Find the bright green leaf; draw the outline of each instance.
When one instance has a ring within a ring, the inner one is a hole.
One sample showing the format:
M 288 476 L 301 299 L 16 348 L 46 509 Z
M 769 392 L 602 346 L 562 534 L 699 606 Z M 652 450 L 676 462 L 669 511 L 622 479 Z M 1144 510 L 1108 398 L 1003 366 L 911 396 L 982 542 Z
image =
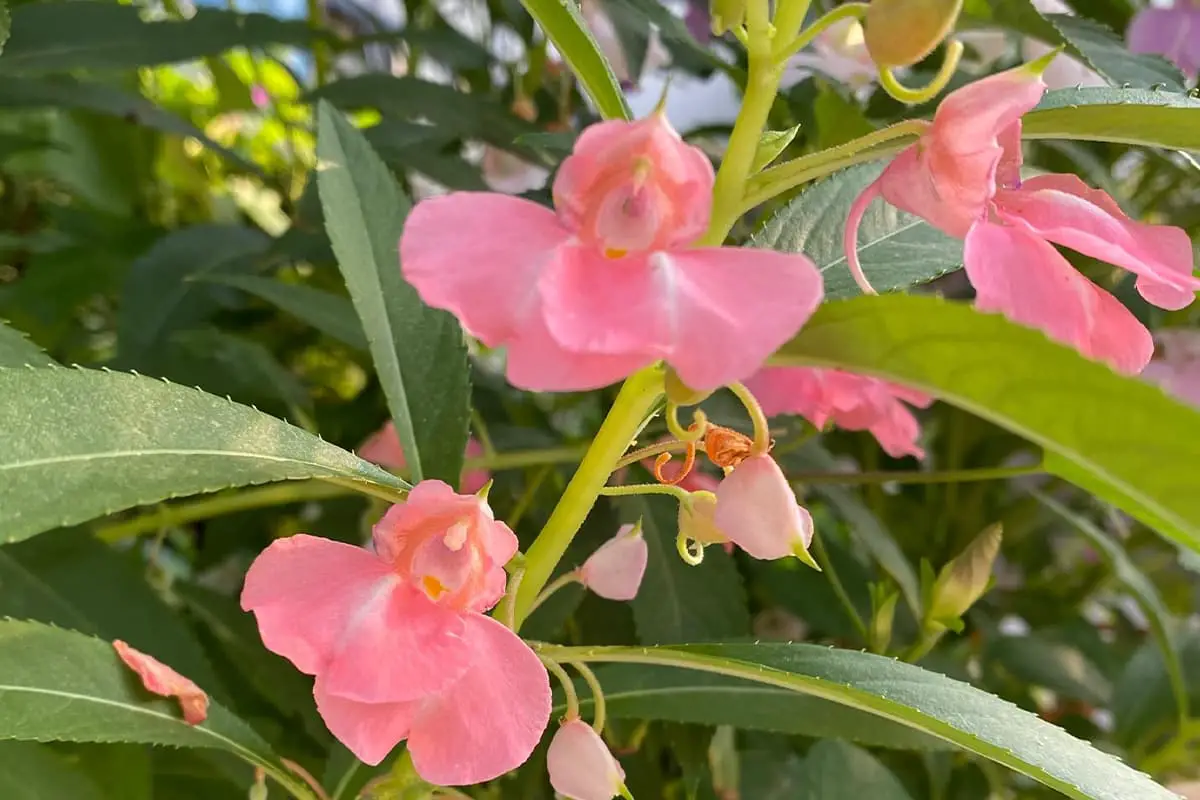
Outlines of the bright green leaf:
M 912 294 L 862 298 L 824 305 L 800 333 L 775 356 L 775 364 L 841 367 L 918 388 L 986 419 L 1044 448 L 1046 470 L 1069 480 L 1135 516 L 1181 544 L 1200 550 L 1200 498 L 1190 477 L 1200 435 L 1200 413 L 1168 397 L 1157 387 L 1115 374 L 1108 366 L 1087 360 L 1035 330 L 1019 326 L 998 315 L 978 313 L 967 305 Z
M 726 675 L 831 700 L 935 736 L 961 748 L 1022 773 L 1076 800 L 1173 800 L 1174 795 L 1139 772 L 1034 715 L 1003 700 L 966 684 L 903 662 L 871 654 L 812 645 L 763 643 L 661 647 L 541 647 L 542 654 L 562 661 L 617 662 L 670 666 Z
M 764 132 L 760 138 L 749 173 L 753 174 L 763 169 L 772 163 L 788 146 L 792 142 L 799 130 L 800 126 L 796 125 L 788 129 L 780 131 L 768 130 Z
M 203 279 L 235 287 L 255 295 L 350 347 L 364 352 L 368 350 L 367 340 L 352 304 L 348 299 L 310 286 L 250 275 L 235 275 L 217 274 L 205 276 Z
M 865 164 L 848 168 L 812 185 L 771 218 L 751 239 L 750 246 L 792 253 L 802 253 L 812 259 L 823 275 L 826 298 L 837 299 L 861 294 L 849 273 L 842 243 L 845 222 L 850 206 L 866 187 L 878 177 L 883 164 Z M 917 217 L 878 200 L 868 208 L 859 231 L 859 256 L 867 277 L 879 292 L 893 291 L 928 282 L 962 266 L 963 243 L 942 233 Z
M 396 248 L 410 206 L 394 179 L 363 137 L 340 113 L 323 101 L 318 112 L 318 184 L 329 237 L 368 340 L 370 349 L 414 481 L 435 477 L 457 486 L 467 438 L 470 395 L 466 343 L 456 318 L 446 312 L 425 307 L 417 293 L 402 277 Z
M 0 440 L 8 443 L 0 452 L 0 541 L 14 541 L 141 504 L 230 487 L 293 479 L 315 478 L 394 500 L 401 496 L 407 485 L 383 470 L 278 419 L 212 395 L 139 376 L 64 368 L 36 370 L 0 368 Z
M 27 365 L 38 367 L 52 366 L 54 363 L 45 352 L 29 340 L 23 332 L 0 323 L 0 367 L 15 367 Z

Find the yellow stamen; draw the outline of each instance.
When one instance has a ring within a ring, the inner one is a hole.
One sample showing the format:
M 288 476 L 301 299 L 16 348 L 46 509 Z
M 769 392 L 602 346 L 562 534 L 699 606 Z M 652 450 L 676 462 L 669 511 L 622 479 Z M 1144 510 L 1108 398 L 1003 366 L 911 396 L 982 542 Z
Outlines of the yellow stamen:
M 435 601 L 448 591 L 447 587 L 436 577 L 427 575 L 422 578 L 421 583 L 424 591 L 430 599 Z
M 624 249 L 614 248 L 605 248 L 604 253 L 605 257 L 611 259 L 618 259 L 627 255 L 628 251 Z

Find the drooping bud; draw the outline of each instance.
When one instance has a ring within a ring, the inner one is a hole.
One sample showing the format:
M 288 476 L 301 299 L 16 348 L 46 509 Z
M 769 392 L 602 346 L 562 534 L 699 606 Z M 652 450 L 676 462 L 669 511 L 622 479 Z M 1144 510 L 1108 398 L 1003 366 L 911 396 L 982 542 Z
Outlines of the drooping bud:
M 612 600 L 624 601 L 631 600 L 636 596 L 645 572 L 648 560 L 648 549 L 640 523 L 623 525 L 615 536 L 595 551 L 579 569 L 580 582 L 590 590 L 601 597 Z
M 919 62 L 931 53 L 953 29 L 962 6 L 962 0 L 871 0 L 864 21 L 866 47 L 873 61 L 881 68 L 907 67 Z
M 765 454 L 744 459 L 721 483 L 716 493 L 717 503 L 713 521 L 720 532 L 754 558 L 771 560 L 794 555 L 807 565 L 820 569 L 808 551 L 814 531 L 812 519 L 807 510 L 800 506 L 785 476 L 773 458 Z
M 998 523 L 988 527 L 959 554 L 942 568 L 930 592 L 927 619 L 952 629 L 961 628 L 960 619 L 988 589 L 991 582 L 993 566 L 1002 542 L 1002 526 Z
M 564 722 L 552 740 L 547 753 L 547 766 L 550 782 L 554 790 L 570 800 L 611 800 L 616 796 L 629 796 L 624 784 L 625 772 L 609 751 L 602 738 L 585 722 L 575 717 Z

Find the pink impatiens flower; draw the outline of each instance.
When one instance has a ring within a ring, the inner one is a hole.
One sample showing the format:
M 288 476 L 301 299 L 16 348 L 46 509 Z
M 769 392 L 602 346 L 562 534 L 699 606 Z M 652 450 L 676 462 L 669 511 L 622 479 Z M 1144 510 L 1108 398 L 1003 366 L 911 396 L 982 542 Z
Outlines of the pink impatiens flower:
M 249 568 L 242 597 L 242 608 L 255 613 L 264 644 L 316 679 L 314 689 L 318 710 L 333 734 L 366 764 L 378 764 L 398 742 L 406 739 L 415 769 L 423 779 L 438 785 L 464 785 L 489 780 L 516 768 L 528 758 L 548 723 L 551 698 L 547 673 L 534 653 L 511 630 L 482 614 L 503 596 L 506 581 L 503 566 L 517 551 L 517 540 L 507 526 L 494 520 L 486 503 L 474 495 L 458 495 L 441 481 L 422 481 L 410 493 L 406 503 L 392 507 L 374 529 L 375 551 L 301 534 L 272 543 Z
M 1147 6 L 1138 11 L 1126 32 L 1126 37 L 1131 52 L 1161 55 L 1173 63 L 1189 76 L 1196 76 L 1200 71 L 1200 3 L 1195 0 L 1174 0 L 1169 7 Z
M 553 738 L 547 752 L 547 768 L 551 784 L 556 793 L 569 800 L 608 800 L 620 796 L 629 796 L 624 784 L 625 774 L 623 768 L 611 754 L 600 735 L 589 725 L 578 718 L 565 720 Z
M 360 447 L 358 453 L 361 458 L 389 469 L 399 471 L 406 468 L 406 462 L 401 443 L 393 422 L 389 420 L 382 428 L 368 438 Z M 466 494 L 474 494 L 481 490 L 491 478 L 491 474 L 482 468 L 473 470 L 464 470 L 460 478 L 460 491 Z M 464 454 L 467 459 L 478 458 L 484 455 L 483 445 L 472 437 L 468 440 Z
M 188 725 L 198 725 L 206 720 L 209 700 L 205 692 L 195 683 L 153 657 L 135 649 L 123 641 L 114 639 L 112 646 L 123 663 L 136 673 L 147 691 L 160 696 L 177 698 L 185 721 Z
M 454 193 L 420 202 L 409 215 L 400 243 L 401 269 L 427 304 L 453 312 L 469 332 L 488 346 L 508 348 L 508 381 L 525 389 L 562 391 L 603 387 L 661 359 L 670 364 L 686 384 L 698 390 L 712 389 L 748 376 L 807 320 L 822 298 L 821 277 L 808 258 L 758 249 L 691 246 L 709 226 L 714 168 L 700 149 L 685 144 L 660 112 L 637 122 L 609 121 L 588 127 L 558 171 L 553 188 L 555 211 L 519 198 L 483 193 Z
M 1159 345 L 1159 352 L 1142 373 L 1142 377 L 1161 386 L 1164 390 L 1185 402 L 1200 407 L 1200 331 L 1189 329 L 1170 329 L 1157 331 L 1154 336 Z
M 923 458 L 925 452 L 915 443 L 920 432 L 919 422 L 904 403 L 923 408 L 932 403 L 932 398 L 922 393 L 878 379 L 835 369 L 782 367 L 763 369 L 747 382 L 747 386 L 757 398 L 766 414 L 772 416 L 786 413 L 799 414 L 820 429 L 829 422 L 848 430 L 865 430 L 872 433 L 886 452 L 896 458 L 908 455 Z
M 949 235 L 965 239 L 964 261 L 966 273 L 976 291 L 976 306 L 982 311 L 997 311 L 1019 323 L 1040 329 L 1053 339 L 1075 346 L 1086 357 L 1103 360 L 1124 373 L 1138 373 L 1150 359 L 1154 347 L 1149 332 L 1116 299 L 1078 272 L 1052 245 L 1062 245 L 1129 270 L 1138 276 L 1136 288 L 1148 302 L 1166 309 L 1178 309 L 1190 304 L 1200 283 L 1192 274 L 1193 254 L 1188 234 L 1178 227 L 1143 224 L 1129 219 L 1107 193 L 1090 188 L 1073 175 L 1044 175 L 1021 181 L 1021 116 L 1037 104 L 1046 88 L 1033 64 L 978 80 L 950 94 L 940 105 L 932 123 L 916 144 L 901 152 L 852 207 L 846 224 L 845 247 L 849 264 L 864 291 L 870 291 L 857 256 L 857 231 L 868 203 L 879 194 L 895 207 L 920 216 Z
M 622 601 L 632 600 L 637 594 L 648 564 L 648 547 L 639 525 L 628 524 L 622 526 L 614 537 L 593 552 L 579 569 L 578 574 L 580 582 L 591 591 L 603 598 Z
M 716 492 L 716 504 L 712 514 L 712 522 L 722 535 L 755 558 L 769 561 L 794 555 L 810 565 L 814 563 L 808 551 L 814 532 L 813 521 L 808 511 L 800 506 L 782 470 L 770 455 L 762 454 L 749 457 L 731 471 L 721 482 Z

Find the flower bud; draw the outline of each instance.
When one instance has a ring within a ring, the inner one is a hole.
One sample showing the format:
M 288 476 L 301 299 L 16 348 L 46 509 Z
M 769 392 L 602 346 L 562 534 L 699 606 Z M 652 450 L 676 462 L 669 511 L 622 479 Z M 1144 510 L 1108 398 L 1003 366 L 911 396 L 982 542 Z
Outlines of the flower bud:
M 547 766 L 550 782 L 556 792 L 571 800 L 611 800 L 615 797 L 629 795 L 624 784 L 625 771 L 611 754 L 601 737 L 585 722 L 575 717 L 564 722 L 552 740 L 547 753 Z
M 614 537 L 597 549 L 585 562 L 579 570 L 580 582 L 594 593 L 606 599 L 624 601 L 631 600 L 636 596 L 645 572 L 648 560 L 648 546 L 642 534 L 641 523 L 623 525 Z
M 745 18 L 746 12 L 747 0 L 711 0 L 710 9 L 712 32 L 719 36 L 741 25 Z
M 722 481 L 716 493 L 717 503 L 713 521 L 721 533 L 756 559 L 771 560 L 794 555 L 805 563 L 819 569 L 808 552 L 814 530 L 811 516 L 798 502 L 783 472 L 769 455 L 763 454 L 745 459 Z
M 921 61 L 938 46 L 953 29 L 962 6 L 962 0 L 871 0 L 864 21 L 866 46 L 873 61 L 881 68 L 906 67 Z
M 1002 539 L 1002 526 L 997 523 L 987 528 L 957 556 L 943 567 L 932 587 L 927 614 L 929 620 L 953 629 L 959 628 L 959 620 L 989 588 L 994 563 L 999 551 Z

